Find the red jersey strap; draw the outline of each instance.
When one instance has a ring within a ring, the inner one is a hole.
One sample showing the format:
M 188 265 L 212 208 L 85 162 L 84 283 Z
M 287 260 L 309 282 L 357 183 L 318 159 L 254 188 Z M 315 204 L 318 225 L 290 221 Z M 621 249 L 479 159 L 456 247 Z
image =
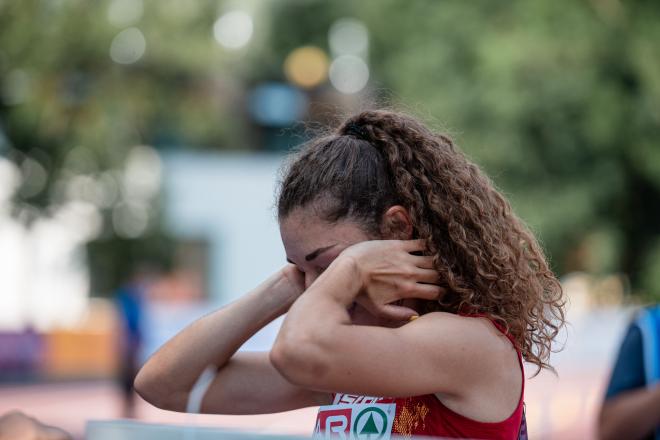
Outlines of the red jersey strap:
M 504 326 L 488 315 L 484 313 L 459 313 L 460 316 L 468 317 L 485 318 L 489 320 L 512 344 L 517 353 L 522 376 L 522 382 L 521 395 L 518 408 L 522 405 L 522 414 L 521 421 L 518 433 L 518 440 L 528 440 L 528 434 L 526 420 L 526 407 L 524 401 L 524 394 L 525 382 L 523 360 L 521 351 L 517 343 Z

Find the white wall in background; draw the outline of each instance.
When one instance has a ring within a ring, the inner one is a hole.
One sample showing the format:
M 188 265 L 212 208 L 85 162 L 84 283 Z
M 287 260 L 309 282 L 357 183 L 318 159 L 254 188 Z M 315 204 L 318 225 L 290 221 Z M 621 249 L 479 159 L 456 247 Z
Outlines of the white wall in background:
M 163 166 L 164 213 L 166 226 L 177 237 L 206 239 L 210 246 L 210 265 L 209 294 L 213 302 L 226 303 L 244 294 L 286 263 L 274 209 L 277 175 L 283 156 L 275 155 L 200 153 L 175 153 L 163 155 Z
M 201 239 L 209 243 L 209 302 L 202 304 L 151 304 L 147 313 L 144 357 L 149 355 L 178 331 L 200 316 L 243 295 L 287 263 L 280 237 L 274 207 L 277 177 L 283 156 L 271 155 L 178 152 L 163 155 L 163 205 L 165 226 L 176 238 Z M 248 350 L 269 350 L 283 319 L 278 319 L 260 331 L 241 348 Z
M 89 227 L 94 211 L 87 203 L 69 202 L 62 205 L 48 215 L 42 215 L 28 226 L 12 217 L 10 213 L 10 200 L 21 179 L 18 169 L 6 159 L 0 157 L 0 331 L 21 331 L 27 327 L 43 331 L 59 327 L 72 327 L 83 317 L 88 303 L 89 289 L 88 271 L 85 262 L 84 245 L 89 236 Z

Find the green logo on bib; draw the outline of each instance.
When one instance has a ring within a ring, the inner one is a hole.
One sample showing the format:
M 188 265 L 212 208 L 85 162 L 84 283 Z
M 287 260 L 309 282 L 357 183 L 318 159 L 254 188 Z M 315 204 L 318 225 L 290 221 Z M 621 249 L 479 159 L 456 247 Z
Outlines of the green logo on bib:
M 384 411 L 379 408 L 373 407 L 369 407 L 361 411 L 356 418 L 353 427 L 353 433 L 356 439 L 361 440 L 377 440 L 383 437 L 388 425 L 387 420 L 387 416 Z M 365 418 L 367 419 L 361 425 L 361 420 Z

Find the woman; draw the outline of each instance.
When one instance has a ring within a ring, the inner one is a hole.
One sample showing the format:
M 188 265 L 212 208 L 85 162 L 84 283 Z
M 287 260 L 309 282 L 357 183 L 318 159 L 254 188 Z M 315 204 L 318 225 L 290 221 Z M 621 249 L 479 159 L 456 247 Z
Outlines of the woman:
M 564 320 L 561 288 L 535 239 L 511 211 L 509 205 L 480 170 L 460 153 L 446 136 L 432 132 L 416 119 L 389 111 L 365 111 L 345 121 L 334 133 L 310 142 L 297 155 L 285 174 L 277 201 L 281 235 L 289 264 L 241 299 L 193 323 L 167 343 L 147 362 L 136 379 L 136 389 L 145 399 L 162 408 L 181 411 L 198 376 L 209 364 L 218 370 L 202 401 L 203 412 L 231 414 L 269 413 L 320 404 L 315 432 L 354 438 L 389 438 L 390 434 L 427 435 L 460 438 L 514 439 L 519 435 L 523 413 L 524 378 L 522 359 L 546 369 L 553 340 Z M 260 328 L 288 311 L 271 353 L 237 353 L 237 349 Z

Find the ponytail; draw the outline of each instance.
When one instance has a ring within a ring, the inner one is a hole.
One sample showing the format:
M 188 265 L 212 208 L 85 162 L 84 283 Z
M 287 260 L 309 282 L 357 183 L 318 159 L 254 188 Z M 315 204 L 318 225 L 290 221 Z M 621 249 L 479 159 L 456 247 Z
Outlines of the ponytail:
M 429 311 L 439 309 L 454 313 L 484 313 L 499 321 L 513 337 L 526 360 L 542 368 L 551 368 L 548 361 L 553 341 L 564 321 L 562 290 L 535 238 L 512 211 L 509 204 L 485 175 L 456 148 L 449 137 L 431 131 L 421 122 L 409 116 L 387 111 L 366 111 L 350 118 L 338 127 L 335 134 L 312 141 L 295 156 L 282 183 L 278 203 L 278 218 L 282 219 L 295 208 L 317 203 L 328 221 L 347 219 L 357 220 L 376 236 L 382 215 L 391 205 L 400 204 L 408 210 L 417 238 L 425 239 L 442 282 L 449 291 L 440 304 L 429 303 Z

